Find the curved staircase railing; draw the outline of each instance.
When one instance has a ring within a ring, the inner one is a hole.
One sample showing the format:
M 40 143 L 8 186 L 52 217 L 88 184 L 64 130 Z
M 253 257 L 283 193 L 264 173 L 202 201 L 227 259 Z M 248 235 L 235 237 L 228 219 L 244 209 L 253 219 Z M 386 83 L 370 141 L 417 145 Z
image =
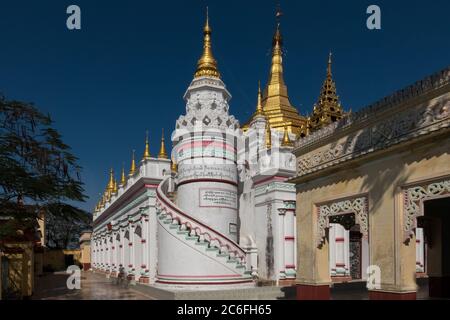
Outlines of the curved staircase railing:
M 180 226 L 181 230 L 185 230 L 190 231 L 190 235 L 195 236 L 199 236 L 201 240 L 208 242 L 211 247 L 215 246 L 219 249 L 221 253 L 227 253 L 232 257 L 240 260 L 240 263 L 245 264 L 246 255 L 244 250 L 234 241 L 207 225 L 197 220 L 178 207 L 169 199 L 168 192 L 169 182 L 172 177 L 168 177 L 159 184 L 156 193 L 156 208 L 165 214 L 170 216 L 174 222 L 176 221 Z

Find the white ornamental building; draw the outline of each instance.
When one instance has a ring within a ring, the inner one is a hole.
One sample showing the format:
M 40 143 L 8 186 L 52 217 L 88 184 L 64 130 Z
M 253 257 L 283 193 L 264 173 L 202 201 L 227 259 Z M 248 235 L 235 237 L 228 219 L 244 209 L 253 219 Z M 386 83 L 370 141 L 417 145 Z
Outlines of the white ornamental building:
M 194 77 L 185 94 L 186 113 L 177 119 L 175 130 L 172 134 L 172 160 L 167 159 L 163 136 L 158 157 L 151 157 L 147 138 L 143 159 L 136 166 L 133 154 L 130 172 L 127 177 L 123 169 L 119 184 L 115 179 L 112 169 L 106 191 L 94 211 L 94 229 L 92 237 L 92 268 L 113 277 L 126 276 L 133 281 L 174 289 L 214 289 L 253 286 L 258 282 L 281 283 L 289 284 L 296 278 L 297 264 L 297 248 L 296 193 L 294 185 L 288 181 L 296 174 L 296 160 L 293 154 L 293 141 L 306 136 L 345 116 L 337 95 L 331 72 L 331 54 L 328 62 L 327 75 L 311 117 L 302 117 L 290 101 L 283 75 L 282 40 L 279 24 L 273 37 L 271 66 L 268 83 L 264 90 L 258 89 L 256 110 L 250 120 L 242 126 L 230 113 L 230 94 L 221 78 L 211 47 L 211 29 L 207 18 L 204 30 L 204 47 Z M 354 221 L 335 220 L 326 225 L 328 231 L 330 271 L 333 281 L 365 280 L 368 263 L 368 246 L 364 227 Z M 423 272 L 425 252 L 419 244 L 417 251 L 417 272 Z M 423 241 L 422 231 L 418 229 L 417 242 Z

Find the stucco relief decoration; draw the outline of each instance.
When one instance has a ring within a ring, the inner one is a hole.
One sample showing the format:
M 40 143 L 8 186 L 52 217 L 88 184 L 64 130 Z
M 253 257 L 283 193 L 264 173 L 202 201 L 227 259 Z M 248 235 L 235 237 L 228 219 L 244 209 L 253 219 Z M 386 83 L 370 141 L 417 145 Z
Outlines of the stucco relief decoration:
M 423 184 L 405 189 L 403 193 L 404 197 L 404 241 L 407 242 L 414 236 L 414 231 L 417 226 L 417 218 L 424 215 L 423 208 L 423 201 L 432 199 L 447 195 L 450 195 L 450 179 L 446 180 L 440 181 L 424 185 Z
M 360 226 L 360 231 L 364 238 L 368 239 L 368 202 L 367 197 L 357 197 L 359 198 L 348 199 L 318 206 L 318 222 L 317 229 L 318 227 L 316 238 L 317 246 L 320 247 L 325 241 L 326 235 L 326 231 L 329 227 L 329 217 L 353 213 L 355 216 L 355 223 Z

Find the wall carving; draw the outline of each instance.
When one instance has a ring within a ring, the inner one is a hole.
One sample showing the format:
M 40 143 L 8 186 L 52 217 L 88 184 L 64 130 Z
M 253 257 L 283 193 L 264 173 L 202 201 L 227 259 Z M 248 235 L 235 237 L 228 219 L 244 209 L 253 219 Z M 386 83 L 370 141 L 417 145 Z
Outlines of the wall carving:
M 414 235 L 417 224 L 417 218 L 424 215 L 423 204 L 424 201 L 438 198 L 446 195 L 450 196 L 450 179 L 444 179 L 444 180 L 427 183 L 405 188 L 403 191 L 404 209 L 403 207 L 404 221 L 404 242 L 408 242 Z
M 360 231 L 364 238 L 368 239 L 368 199 L 367 196 L 360 197 L 337 201 L 317 206 L 318 218 L 316 241 L 317 246 L 320 247 L 325 241 L 326 235 L 326 231 L 329 227 L 329 218 L 335 216 L 353 213 L 355 216 L 355 223 L 360 226 Z
M 389 147 L 395 144 L 421 136 L 437 130 L 450 127 L 450 102 L 448 98 L 443 97 L 430 103 L 408 108 L 401 112 L 391 115 L 381 117 L 381 113 L 387 110 L 392 109 L 416 97 L 450 84 L 450 67 L 441 72 L 419 82 L 355 113 L 312 134 L 296 142 L 296 153 L 301 154 L 304 149 L 303 156 L 298 157 L 297 166 L 297 172 L 299 176 L 314 172 L 360 156 L 372 152 Z M 312 148 L 316 145 L 323 144 L 325 140 L 331 140 L 339 133 L 352 127 L 364 128 L 347 134 L 347 139 L 325 149 L 305 154 L 306 150 Z M 370 123 L 374 119 L 379 119 L 376 124 Z

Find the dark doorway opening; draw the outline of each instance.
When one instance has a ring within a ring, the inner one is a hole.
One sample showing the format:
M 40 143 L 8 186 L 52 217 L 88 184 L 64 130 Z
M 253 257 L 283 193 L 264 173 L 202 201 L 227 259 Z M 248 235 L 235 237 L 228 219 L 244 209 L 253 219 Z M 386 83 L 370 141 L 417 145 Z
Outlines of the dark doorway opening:
M 450 298 L 450 209 L 450 197 L 424 201 L 424 215 L 418 219 L 418 226 L 424 229 L 425 240 L 427 247 L 427 257 L 426 261 L 427 265 L 426 269 L 428 278 L 428 294 L 430 298 Z
M 63 256 L 65 257 L 65 266 L 68 267 L 75 264 L 74 261 L 74 256 L 72 255 L 67 255 Z

